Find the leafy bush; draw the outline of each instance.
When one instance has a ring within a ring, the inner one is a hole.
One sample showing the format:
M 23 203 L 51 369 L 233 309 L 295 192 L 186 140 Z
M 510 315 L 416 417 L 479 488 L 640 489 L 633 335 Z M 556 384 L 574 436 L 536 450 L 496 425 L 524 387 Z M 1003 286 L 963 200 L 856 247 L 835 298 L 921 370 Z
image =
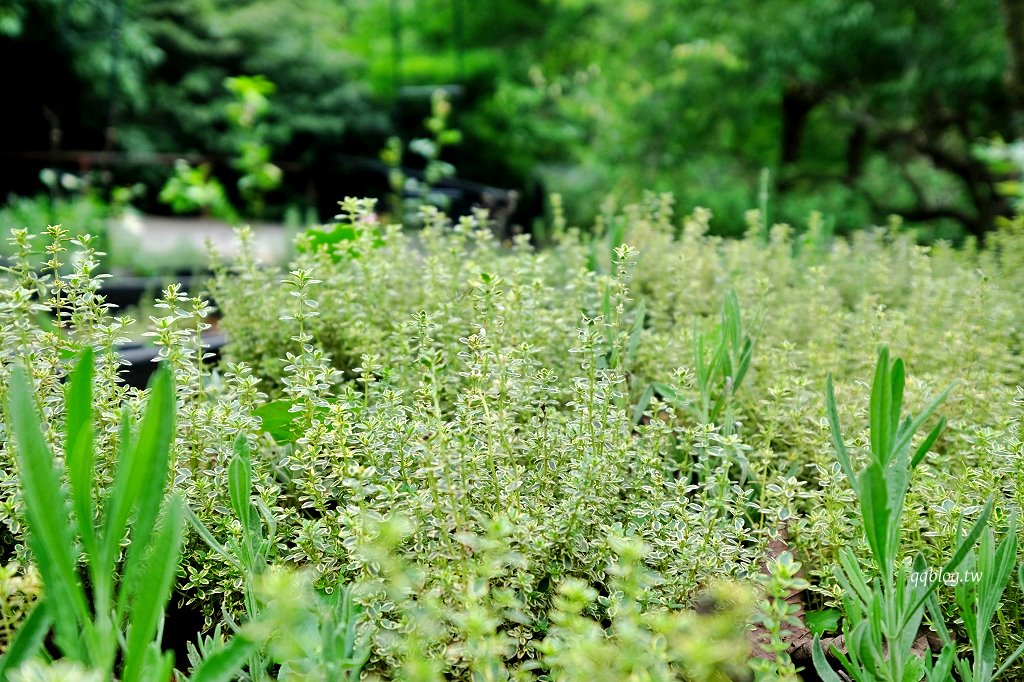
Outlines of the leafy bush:
M 832 371 L 837 421 L 865 424 L 866 392 L 861 388 L 877 345 L 888 342 L 908 360 L 902 405 L 918 413 L 938 388 L 959 379 L 943 410 L 949 421 L 904 499 L 898 560 L 919 554 L 928 565 L 941 567 L 992 496 L 1000 518 L 1021 509 L 1020 346 L 1024 220 L 1006 224 L 986 248 L 920 247 L 893 226 L 833 242 L 817 217 L 803 239 L 750 213 L 744 241 L 708 237 L 710 213 L 700 208 L 677 224 L 670 196 L 649 196 L 640 205 L 602 211 L 599 241 L 562 226 L 552 230 L 553 247 L 536 251 L 523 236 L 506 248 L 491 236 L 483 213 L 451 225 L 437 209 L 423 208 L 419 232 L 372 223 L 372 202 L 349 200 L 331 239 L 306 234 L 288 271 L 262 266 L 245 247 L 238 263 L 218 263 L 211 287 L 231 343 L 219 369 L 202 364 L 209 303 L 168 288 L 150 322 L 175 388 L 178 410 L 169 466 L 171 481 L 204 531 L 185 540 L 177 600 L 202 611 L 214 633 L 192 647 L 196 661 L 214 655 L 223 631 L 258 632 L 262 621 L 296 624 L 297 641 L 252 636 L 260 651 L 245 653 L 250 675 L 279 674 L 296 651 L 309 670 L 333 670 L 368 645 L 365 674 L 385 679 L 721 679 L 742 674 L 756 598 L 743 584 L 758 582 L 767 590 L 756 618 L 779 643 L 793 616 L 778 600 L 797 585 L 795 560 L 804 565 L 808 606 L 840 606 L 845 592 L 831 570 L 847 555 L 866 565 L 873 551 L 844 473 L 834 456 L 819 381 Z M 0 295 L 0 392 L 7 393 L 12 362 L 26 366 L 48 426 L 42 436 L 60 459 L 70 419 L 63 382 L 80 347 L 95 348 L 96 498 L 112 489 L 123 413 L 138 413 L 146 396 L 116 382 L 120 359 L 112 350 L 126 322 L 112 322 L 95 296 L 95 265 L 86 241 L 72 274 L 12 267 Z M 0 457 L 5 558 L 28 564 L 34 556 L 23 543 L 26 509 L 6 439 Z M 992 647 L 1004 658 L 1019 644 L 1020 588 L 1012 585 L 992 629 Z M 278 565 L 302 567 L 326 595 L 347 585 L 358 624 L 351 635 L 329 598 L 304 594 Z M 957 597 L 940 588 L 930 616 L 956 634 Z M 34 324 L 35 293 L 71 315 L 45 330 Z M 850 467 L 860 467 L 873 432 L 861 429 L 847 436 Z M 773 578 L 753 580 L 766 561 L 769 543 L 786 537 L 791 555 L 772 562 Z M 796 666 L 780 657 L 760 670 L 785 674 Z M 998 547 L 1006 547 L 1009 525 L 997 525 Z M 57 233 L 54 260 L 67 257 Z M 991 560 L 983 544 L 975 561 Z

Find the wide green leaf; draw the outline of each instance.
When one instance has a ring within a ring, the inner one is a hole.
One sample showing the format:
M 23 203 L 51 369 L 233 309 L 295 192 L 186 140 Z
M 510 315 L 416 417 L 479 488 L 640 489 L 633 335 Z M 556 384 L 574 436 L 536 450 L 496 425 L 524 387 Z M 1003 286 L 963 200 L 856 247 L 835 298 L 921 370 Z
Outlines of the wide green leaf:
M 816 673 L 823 682 L 842 682 L 841 678 L 838 676 L 826 659 L 819 636 L 815 636 L 812 649 L 812 660 Z
M 860 480 L 860 500 L 863 519 L 864 532 L 879 571 L 886 574 L 892 558 L 889 553 L 889 534 L 892 515 L 886 478 L 878 462 L 872 462 L 862 474 Z
M 838 631 L 842 613 L 837 609 L 828 608 L 828 609 L 807 611 L 804 616 L 805 623 L 812 634 L 819 637 L 825 633 Z

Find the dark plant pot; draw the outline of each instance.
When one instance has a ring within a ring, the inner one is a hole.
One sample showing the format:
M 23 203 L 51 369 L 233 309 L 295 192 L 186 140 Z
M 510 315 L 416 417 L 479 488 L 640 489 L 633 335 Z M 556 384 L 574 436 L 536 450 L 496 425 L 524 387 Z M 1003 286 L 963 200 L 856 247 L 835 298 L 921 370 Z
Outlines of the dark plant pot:
M 158 364 L 155 360 L 159 357 L 158 348 L 154 346 L 134 343 L 118 347 L 118 352 L 129 364 L 122 368 L 121 375 L 127 385 L 140 389 L 145 388 L 152 374 L 156 371 Z M 206 361 L 212 363 L 219 360 L 222 350 L 228 341 L 225 334 L 218 332 L 204 335 L 205 352 L 213 355 Z
M 176 273 L 172 275 L 141 276 L 115 276 L 104 280 L 102 285 L 98 292 L 106 301 L 121 310 L 142 303 L 144 299 L 151 300 L 159 297 L 164 288 L 175 283 L 180 284 L 182 293 L 191 293 L 204 288 L 205 283 L 212 275 L 205 274 L 199 275 Z

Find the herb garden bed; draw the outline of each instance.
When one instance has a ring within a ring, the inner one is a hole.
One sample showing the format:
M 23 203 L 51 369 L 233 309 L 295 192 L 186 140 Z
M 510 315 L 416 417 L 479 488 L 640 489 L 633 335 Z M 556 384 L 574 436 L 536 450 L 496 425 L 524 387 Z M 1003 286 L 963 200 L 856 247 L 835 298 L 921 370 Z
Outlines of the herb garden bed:
M 245 232 L 235 260 L 215 266 L 209 289 L 220 313 L 217 372 L 203 358 L 211 310 L 195 296 L 165 294 L 151 324 L 162 367 L 145 392 L 123 384 L 116 344 L 122 329 L 91 296 L 97 281 L 81 259 L 56 288 L 71 313 L 62 328 L 38 328 L 31 268 L 7 272 L 0 315 L 5 437 L 0 448 L 0 549 L 29 606 L 16 613 L 21 634 L 0 664 L 0 674 L 43 650 L 104 679 L 169 679 L 172 665 L 191 680 L 231 679 L 241 669 L 249 679 L 548 680 L 562 681 L 796 679 L 798 663 L 831 682 L 849 669 L 857 679 L 983 679 L 1019 677 L 1023 586 L 1017 578 L 1018 515 L 1024 503 L 1020 338 L 1024 327 L 1024 220 L 1004 225 L 983 248 L 919 247 L 906 235 L 880 229 L 833 241 L 815 217 L 799 237 L 786 226 L 766 227 L 752 214 L 746 240 L 709 237 L 710 214 L 700 209 L 678 221 L 667 195 L 607 216 L 592 235 L 552 221 L 550 249 L 535 250 L 523 236 L 504 246 L 474 216 L 451 222 L 428 208 L 415 235 L 369 220 L 370 202 L 347 201 L 335 230 L 303 245 L 284 269 L 260 263 Z M 195 644 L 186 659 L 162 659 L 159 623 L 169 602 L 175 605 L 163 626 Z M 956 587 L 927 577 L 961 577 Z

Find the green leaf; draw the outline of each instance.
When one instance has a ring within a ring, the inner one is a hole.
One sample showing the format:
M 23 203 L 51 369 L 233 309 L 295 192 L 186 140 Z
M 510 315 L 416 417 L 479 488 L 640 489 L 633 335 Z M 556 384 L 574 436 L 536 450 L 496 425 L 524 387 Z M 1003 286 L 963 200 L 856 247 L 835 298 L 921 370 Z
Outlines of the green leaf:
M 828 632 L 833 632 L 838 631 L 841 617 L 841 610 L 829 608 L 828 609 L 809 611 L 805 613 L 805 623 L 812 634 L 818 637 Z
M 830 372 L 826 379 L 826 412 L 833 446 L 842 470 L 846 476 L 854 492 L 859 492 L 858 480 L 851 463 L 842 434 L 834 392 L 832 375 Z
M 236 439 L 234 447 L 234 454 L 229 465 L 229 494 L 232 506 L 237 516 L 242 523 L 243 528 L 249 528 L 250 502 L 252 487 L 250 454 L 246 435 L 242 432 Z
M 886 478 L 878 462 L 872 462 L 862 474 L 860 480 L 860 498 L 865 535 L 879 570 L 884 575 L 888 573 L 890 562 L 888 539 L 890 534 L 890 523 L 893 519 L 892 511 L 889 506 L 889 497 Z
M 654 394 L 655 386 L 653 383 L 647 386 L 634 407 L 632 413 L 632 423 L 634 426 L 639 425 L 648 406 Z
M 645 307 L 642 301 L 637 307 L 635 320 L 630 332 L 626 352 L 625 363 L 632 363 L 635 359 L 639 346 L 643 329 L 646 314 Z
M 930 450 L 945 428 L 947 424 L 947 419 L 943 416 L 936 425 L 921 443 L 916 450 L 911 461 L 911 465 L 916 468 L 921 462 Z
M 94 369 L 94 359 L 92 349 L 87 347 L 81 353 L 75 369 L 70 378 L 65 410 L 67 435 L 65 461 L 72 493 L 72 502 L 79 534 L 88 557 L 96 557 L 96 542 L 92 493 L 94 462 L 93 444 L 94 434 L 92 419 L 92 384 Z
M 897 358 L 893 363 L 891 373 L 890 383 L 891 387 L 890 420 L 889 419 L 890 430 L 889 441 L 891 445 L 896 432 L 900 423 L 900 415 L 902 408 L 905 383 L 905 367 L 902 358 Z
M 942 569 L 942 573 L 950 573 L 956 570 L 970 551 L 987 524 L 992 512 L 993 502 L 989 499 L 978 519 L 966 537 L 961 541 L 949 562 Z M 917 597 L 911 608 L 907 611 L 901 627 L 905 627 L 914 614 L 921 608 L 929 596 L 939 586 L 939 581 L 934 581 L 929 584 L 924 593 Z
M 891 414 L 892 394 L 891 373 L 888 348 L 883 346 L 879 352 L 879 356 L 874 376 L 870 405 L 870 437 L 871 451 L 875 456 L 875 460 L 883 465 L 888 463 L 892 451 L 890 439 L 891 431 Z
M 5 654 L 0 657 L 0 682 L 6 682 L 10 671 L 15 670 L 25 662 L 36 656 L 43 646 L 52 624 L 52 618 L 44 597 L 33 609 L 29 615 L 21 624 L 14 636 Z
M 186 506 L 184 512 L 190 523 L 205 543 L 238 571 L 244 573 L 244 568 L 235 555 L 217 541 L 209 530 L 188 506 Z
M 117 615 L 124 614 L 129 601 L 136 598 L 140 590 L 150 589 L 141 578 L 141 563 L 150 543 L 169 479 L 170 449 L 174 435 L 176 410 L 176 401 L 169 368 L 161 367 L 150 381 L 149 395 L 139 435 L 126 461 L 119 461 L 115 482 L 115 491 L 124 491 L 125 499 L 120 507 L 114 507 L 119 516 L 108 516 L 108 533 L 104 538 L 107 549 L 106 566 L 112 566 L 117 550 L 117 543 L 122 538 L 130 514 L 134 511 L 134 519 L 130 531 L 131 543 L 127 551 L 122 576 L 122 586 L 118 596 Z
M 992 678 L 993 682 L 996 679 L 1012 665 L 1014 661 L 1024 653 L 1024 642 L 1022 642 L 1012 654 L 1005 659 L 999 669 L 995 671 Z
M 292 443 L 300 437 L 305 428 L 303 424 L 304 415 L 291 409 L 299 402 L 294 399 L 278 399 L 267 403 L 255 409 L 253 414 L 261 420 L 261 431 L 270 434 L 274 441 L 280 444 Z M 317 407 L 317 414 L 322 416 L 327 413 L 327 407 Z
M 144 571 L 140 577 L 141 588 L 130 606 L 123 678 L 125 682 L 147 682 L 143 676 L 147 652 L 153 641 L 170 597 L 179 562 L 184 518 L 184 504 L 180 496 L 174 494 L 169 499 L 163 521 L 155 536 L 143 565 Z
M 246 663 L 248 659 L 257 649 L 257 645 L 249 640 L 236 635 L 229 643 L 205 657 L 190 677 L 190 682 L 231 682 Z
M 853 595 L 857 596 L 864 605 L 868 604 L 873 596 L 859 565 L 855 554 L 849 548 L 845 548 L 839 552 L 839 559 L 843 570 L 837 573 L 837 578 L 844 576 L 849 583 L 849 587 L 852 588 Z M 851 589 L 847 589 L 844 584 L 844 590 L 847 594 L 851 594 Z
M 357 225 L 342 223 L 335 223 L 330 225 L 312 227 L 304 233 L 304 239 L 300 241 L 300 250 L 314 252 L 322 250 L 328 252 L 334 263 L 339 263 L 345 258 L 351 260 L 358 257 L 357 251 L 353 248 L 344 248 L 345 245 L 355 242 L 361 237 L 363 227 Z M 374 238 L 373 248 L 380 248 L 385 244 L 379 229 L 374 229 L 372 233 Z
M 902 426 L 893 447 L 893 452 L 899 452 L 906 448 L 908 448 L 914 435 L 923 424 L 945 400 L 949 393 L 953 387 L 953 383 L 938 395 L 922 412 Z
M 735 393 L 741 385 L 749 368 L 752 355 L 753 345 L 753 340 L 747 337 L 744 341 L 739 357 L 739 361 L 734 373 L 733 382 L 733 392 Z
M 931 627 L 939 636 L 944 645 L 954 644 L 952 637 L 944 621 L 944 615 L 939 604 L 938 599 L 934 591 L 926 599 L 928 612 L 931 619 Z M 919 565 L 915 565 L 915 570 L 925 566 L 923 555 L 918 554 Z
M 15 366 L 11 376 L 9 400 L 10 427 L 16 446 L 16 453 L 29 530 L 29 544 L 35 556 L 52 611 L 58 644 L 67 656 L 83 660 L 82 629 L 90 620 L 85 594 L 77 573 L 73 529 L 69 520 L 68 507 L 50 449 L 42 433 L 40 416 L 35 404 L 27 374 L 21 366 Z
M 823 682 L 842 682 L 841 678 L 837 675 L 828 662 L 821 645 L 820 636 L 815 636 L 812 649 L 812 661 L 814 665 L 815 671 Z

